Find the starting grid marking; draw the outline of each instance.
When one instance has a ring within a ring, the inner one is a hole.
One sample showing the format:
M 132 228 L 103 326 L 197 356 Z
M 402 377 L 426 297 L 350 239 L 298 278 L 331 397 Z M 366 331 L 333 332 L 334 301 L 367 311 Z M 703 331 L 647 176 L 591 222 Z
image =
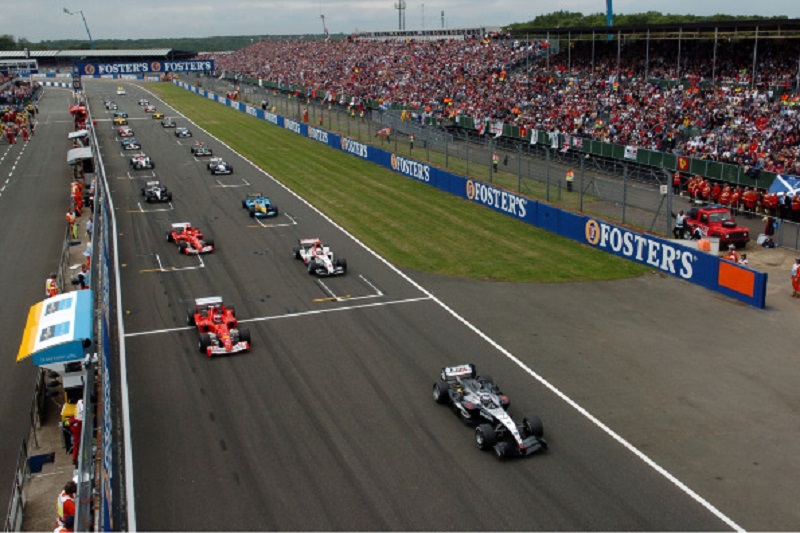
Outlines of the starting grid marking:
M 139 174 L 133 175 L 129 172 L 124 176 L 118 176 L 117 179 L 127 179 L 131 180 L 140 179 L 153 179 L 157 178 L 156 172 L 152 171 L 147 174 Z
M 338 301 L 350 301 L 377 298 L 385 295 L 368 280 L 363 275 L 359 275 L 359 278 L 374 291 L 374 293 L 362 296 L 338 295 L 333 291 L 320 279 L 316 280 L 325 293 L 329 294 L 331 296 L 324 298 L 318 298 L 311 301 L 315 302 Z
M 168 202 L 169 208 L 164 208 L 146 209 L 145 210 L 140 201 L 136 204 L 139 208 L 138 210 L 134 209 L 126 210 L 127 213 L 145 213 L 162 212 L 173 211 L 174 209 L 172 202 Z
M 297 221 L 287 213 L 284 213 L 284 216 L 288 218 L 292 222 L 282 223 L 264 224 L 259 217 L 253 217 L 257 224 L 255 225 L 248 225 L 247 228 L 269 228 L 284 227 L 298 225 Z
M 221 180 L 217 179 L 215 180 L 218 185 L 215 187 L 224 188 L 229 188 L 248 187 L 251 185 L 248 181 L 241 177 L 242 183 L 236 184 L 223 184 Z
M 398 300 L 383 302 L 374 302 L 351 306 L 315 310 L 277 315 L 258 317 L 247 319 L 240 319 L 238 323 L 247 323 L 264 322 L 290 318 L 298 318 L 329 313 L 350 311 L 374 307 L 385 306 L 409 303 L 413 303 L 433 300 L 428 296 Z M 191 326 L 185 326 L 181 327 L 130 333 L 125 333 L 124 338 L 145 336 L 186 331 L 196 329 Z
M 204 263 L 202 259 L 201 255 L 197 254 L 196 256 L 199 262 L 199 264 L 195 266 L 180 267 L 170 266 L 165 267 L 162 263 L 159 254 L 154 254 L 156 258 L 158 264 L 158 268 L 148 269 L 142 269 L 138 272 L 143 273 L 159 272 L 164 273 L 175 272 L 200 269 L 205 267 Z

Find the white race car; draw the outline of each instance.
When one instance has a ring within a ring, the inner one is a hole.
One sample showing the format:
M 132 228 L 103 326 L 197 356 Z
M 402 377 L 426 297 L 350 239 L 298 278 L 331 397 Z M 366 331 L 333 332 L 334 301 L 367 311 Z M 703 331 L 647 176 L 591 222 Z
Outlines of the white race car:
M 132 156 L 130 162 L 130 163 L 134 170 L 151 169 L 155 168 L 155 164 L 150 157 L 142 153 Z
M 303 261 L 306 266 L 310 275 L 325 276 L 333 276 L 346 274 L 347 268 L 347 263 L 345 258 L 335 258 L 333 253 L 329 246 L 324 245 L 318 238 L 309 238 L 307 239 L 298 239 L 298 245 L 293 249 L 294 257 Z

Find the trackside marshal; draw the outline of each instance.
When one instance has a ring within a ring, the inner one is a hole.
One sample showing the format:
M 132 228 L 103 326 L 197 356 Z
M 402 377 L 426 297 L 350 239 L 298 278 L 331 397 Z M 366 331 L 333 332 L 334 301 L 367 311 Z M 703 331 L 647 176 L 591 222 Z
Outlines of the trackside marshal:
M 149 61 L 114 63 L 80 63 L 78 67 L 80 75 L 91 76 L 130 74 L 162 73 L 202 72 L 214 70 L 214 60 L 187 60 L 185 61 Z

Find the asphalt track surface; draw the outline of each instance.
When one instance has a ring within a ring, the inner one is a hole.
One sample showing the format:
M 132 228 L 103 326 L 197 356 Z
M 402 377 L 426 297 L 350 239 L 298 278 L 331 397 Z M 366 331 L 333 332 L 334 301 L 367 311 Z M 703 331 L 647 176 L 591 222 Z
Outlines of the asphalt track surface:
M 746 308 L 677 280 L 656 275 L 618 282 L 534 285 L 473 282 L 398 271 L 377 258 L 311 208 L 192 124 L 192 131 L 235 166 L 233 176 L 215 178 L 189 153 L 189 143 L 179 141 L 135 104 L 145 91 L 127 82 L 128 96 L 116 98 L 112 83 L 87 83 L 112 188 L 118 223 L 135 482 L 136 526 L 141 530 L 663 530 L 797 529 L 800 524 L 793 496 L 798 493 L 797 458 L 797 368 L 787 348 L 794 344 L 776 313 Z M 430 388 L 442 366 L 471 361 L 496 380 L 510 397 L 515 415 L 541 415 L 551 450 L 543 455 L 503 463 L 475 448 L 470 430 L 431 399 Z M 186 326 L 186 312 L 194 298 L 217 295 L 236 305 L 237 315 L 252 331 L 252 353 L 208 359 L 197 350 L 197 334 Z M 131 114 L 131 127 L 157 165 L 156 176 L 174 191 L 173 205 L 143 205 L 139 191 L 148 172 L 131 173 L 100 97 L 109 95 Z M 318 283 L 290 254 L 296 238 L 321 236 L 351 265 L 347 276 Z M 201 258 L 181 256 L 164 237 L 171 222 L 190 221 L 216 240 L 217 252 Z M 258 190 L 269 193 L 283 214 L 259 226 L 240 206 L 243 195 Z M 157 101 L 158 110 L 177 116 Z
M 0 509 L 4 518 L 22 439 L 28 439 L 31 425 L 30 415 L 37 369 L 30 361 L 15 362 L 30 306 L 44 299 L 44 283 L 50 271 L 57 270 L 66 228 L 65 215 L 69 206 L 69 168 L 66 164 L 66 154 L 70 146 L 67 136 L 73 125 L 68 112 L 70 92 L 51 88 L 46 91 L 40 103 L 35 137 L 26 144 L 20 139 L 15 145 L 0 144 L 0 209 L 5 221 L 0 227 L 2 254 L 0 261 L 0 337 L 5 348 L 2 352 L 3 362 L 0 383 L 3 399 L 0 403 Z M 30 453 L 37 453 L 32 447 Z

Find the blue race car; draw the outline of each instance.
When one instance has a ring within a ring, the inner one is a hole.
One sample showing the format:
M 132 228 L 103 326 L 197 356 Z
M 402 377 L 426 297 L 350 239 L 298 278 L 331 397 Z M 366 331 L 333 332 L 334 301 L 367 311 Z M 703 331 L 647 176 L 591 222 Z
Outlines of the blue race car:
M 271 202 L 269 198 L 260 193 L 249 193 L 242 201 L 243 208 L 248 209 L 251 217 L 256 218 L 264 218 L 277 216 L 279 212 L 277 207 Z
M 125 138 L 121 141 L 121 148 L 124 150 L 141 150 L 141 144 L 133 137 L 129 137 Z

